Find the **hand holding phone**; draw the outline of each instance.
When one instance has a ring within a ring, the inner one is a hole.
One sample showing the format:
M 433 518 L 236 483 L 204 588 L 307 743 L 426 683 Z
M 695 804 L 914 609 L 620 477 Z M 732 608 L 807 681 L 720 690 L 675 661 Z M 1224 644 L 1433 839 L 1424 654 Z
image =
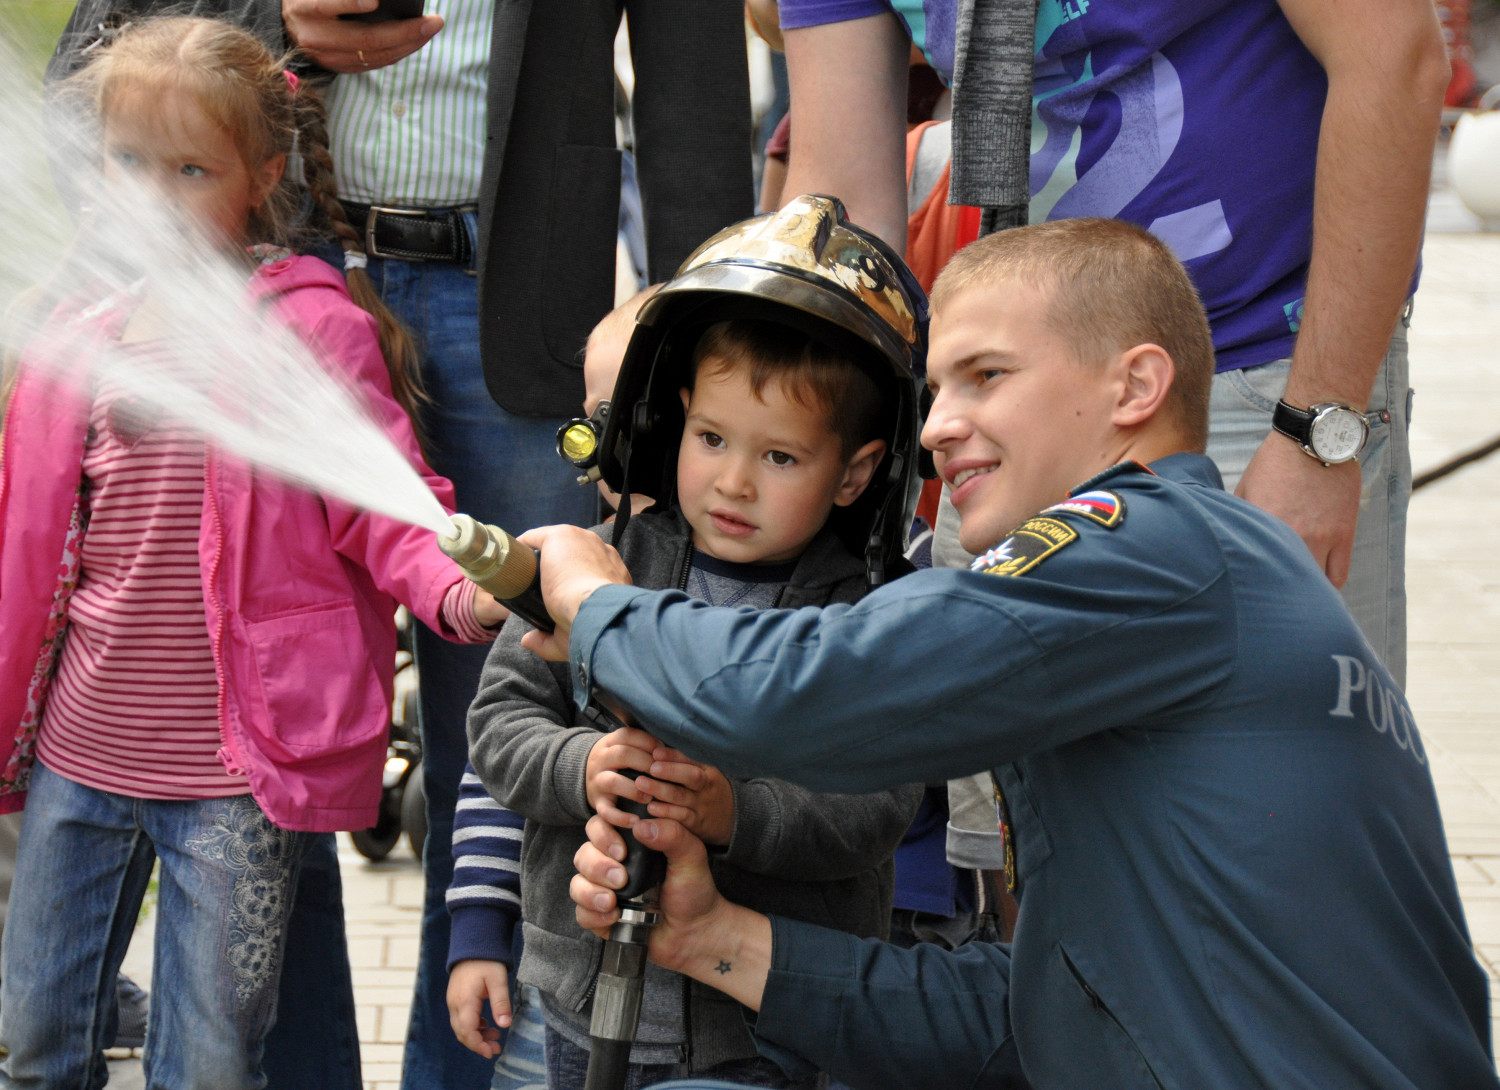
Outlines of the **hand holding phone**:
M 424 10 L 424 0 L 379 0 L 377 7 L 373 11 L 363 12 L 347 12 L 339 15 L 339 19 L 375 23 L 421 18 Z
M 293 43 L 316 64 L 335 73 L 350 74 L 376 69 L 395 63 L 424 46 L 445 25 L 441 15 L 423 13 L 423 0 L 281 0 L 283 23 Z

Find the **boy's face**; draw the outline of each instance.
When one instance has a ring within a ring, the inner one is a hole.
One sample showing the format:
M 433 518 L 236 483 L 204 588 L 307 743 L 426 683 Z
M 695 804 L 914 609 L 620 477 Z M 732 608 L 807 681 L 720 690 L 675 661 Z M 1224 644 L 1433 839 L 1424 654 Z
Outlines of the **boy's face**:
M 693 546 L 721 560 L 744 563 L 785 561 L 799 556 L 825 523 L 833 506 L 850 504 L 859 496 L 885 449 L 878 439 L 862 447 L 846 462 L 838 439 L 822 412 L 789 397 L 780 382 L 769 382 L 757 397 L 739 369 L 715 367 L 712 356 L 700 365 L 693 391 L 681 390 L 686 416 L 677 469 L 678 502 L 693 532 Z
M 1013 282 L 974 285 L 947 300 L 932 321 L 927 380 L 935 395 L 922 436 L 923 445 L 934 451 L 938 471 L 952 488 L 952 500 L 961 517 L 960 544 L 973 554 L 989 549 L 1032 514 L 1063 499 L 1068 491 L 1114 463 L 1119 441 L 1112 419 L 1116 399 L 1111 370 L 1102 360 L 1097 367 L 1077 362 L 1072 347 L 1051 329 L 1046 320 L 1049 292 Z

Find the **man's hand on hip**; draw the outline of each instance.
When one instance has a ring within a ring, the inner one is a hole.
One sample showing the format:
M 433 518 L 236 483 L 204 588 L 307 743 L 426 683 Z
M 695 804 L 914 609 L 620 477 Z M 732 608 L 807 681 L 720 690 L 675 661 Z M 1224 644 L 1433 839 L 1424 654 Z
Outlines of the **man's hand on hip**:
M 1335 587 L 1342 587 L 1348 577 L 1360 500 L 1361 478 L 1358 460 L 1325 467 L 1301 450 L 1294 441 L 1274 431 L 1262 443 L 1246 469 L 1235 493 L 1283 520 L 1298 533 Z
M 322 67 L 336 73 L 351 74 L 387 66 L 417 51 L 442 29 L 444 22 L 442 16 L 434 15 L 376 23 L 338 19 L 340 14 L 369 12 L 377 7 L 378 0 L 282 0 L 282 18 L 287 33 L 294 44 Z

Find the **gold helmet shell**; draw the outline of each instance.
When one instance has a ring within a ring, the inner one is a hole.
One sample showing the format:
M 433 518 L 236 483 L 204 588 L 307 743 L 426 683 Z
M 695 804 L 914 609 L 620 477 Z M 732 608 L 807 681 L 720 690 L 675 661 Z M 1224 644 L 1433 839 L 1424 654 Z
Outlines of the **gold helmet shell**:
M 912 273 L 886 243 L 848 221 L 842 203 L 832 196 L 806 195 L 795 198 L 779 211 L 751 218 L 720 231 L 689 256 L 674 276 L 642 305 L 624 357 L 600 445 L 599 467 L 608 486 L 627 495 L 632 490 L 668 501 L 675 491 L 675 466 L 683 419 L 679 396 L 698 340 L 709 326 L 726 320 L 754 319 L 795 328 L 857 363 L 886 391 L 892 412 L 887 454 L 860 501 L 835 513 L 841 534 L 856 549 L 869 547 L 872 582 L 900 558 L 920 482 L 917 478 L 920 381 L 925 374 L 927 299 Z

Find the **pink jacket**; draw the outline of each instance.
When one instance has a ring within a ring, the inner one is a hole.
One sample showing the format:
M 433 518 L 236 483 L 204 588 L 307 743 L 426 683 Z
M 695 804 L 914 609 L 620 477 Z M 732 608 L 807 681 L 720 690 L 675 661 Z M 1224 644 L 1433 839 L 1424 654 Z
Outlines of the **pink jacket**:
M 313 831 L 367 828 L 376 822 L 390 718 L 395 649 L 393 614 L 397 600 L 436 631 L 455 638 L 438 617 L 443 596 L 463 575 L 437 548 L 433 534 L 276 481 L 210 446 L 206 458 L 200 553 L 210 641 L 219 678 L 220 758 L 228 769 L 246 771 L 252 793 L 271 820 L 287 829 Z M 77 394 L 60 390 L 43 375 L 23 367 L 5 414 L 0 476 L 0 813 L 21 809 L 29 778 L 35 735 L 64 630 L 68 595 L 77 580 L 81 484 L 88 406 Z M 357 385 L 376 421 L 422 473 L 445 508 L 452 510 L 452 486 L 424 465 L 409 421 L 392 396 L 372 317 L 351 303 L 340 275 L 316 258 L 296 257 L 260 267 L 248 291 Z M 85 337 L 95 343 L 118 329 L 124 316 L 116 309 L 89 320 Z

